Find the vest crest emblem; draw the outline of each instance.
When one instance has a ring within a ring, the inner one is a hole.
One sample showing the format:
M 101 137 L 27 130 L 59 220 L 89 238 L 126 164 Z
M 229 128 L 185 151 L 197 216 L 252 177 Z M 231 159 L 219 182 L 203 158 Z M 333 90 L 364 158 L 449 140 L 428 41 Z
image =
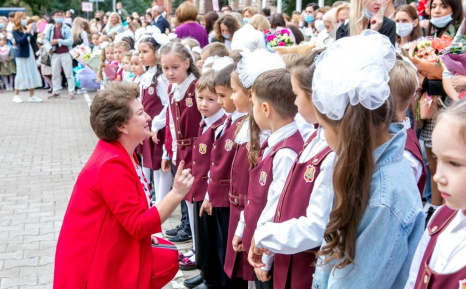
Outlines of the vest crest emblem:
M 191 97 L 187 97 L 189 98 L 186 98 L 186 106 L 188 107 L 192 107 L 193 105 L 193 99 Z
M 304 179 L 306 182 L 307 183 L 313 182 L 316 170 L 314 166 L 312 165 L 308 165 L 304 174 Z
M 207 150 L 207 145 L 203 143 L 199 144 L 199 153 L 202 154 L 206 154 Z
M 150 86 L 148 89 L 148 93 L 149 95 L 153 95 L 155 90 L 153 86 Z
M 227 141 L 226 139 L 225 146 L 225 150 L 227 151 L 231 151 L 233 147 L 233 143 L 234 144 L 232 140 L 228 139 Z
M 261 171 L 259 179 L 259 183 L 262 187 L 263 186 L 266 184 L 267 180 L 267 173 L 265 171 Z

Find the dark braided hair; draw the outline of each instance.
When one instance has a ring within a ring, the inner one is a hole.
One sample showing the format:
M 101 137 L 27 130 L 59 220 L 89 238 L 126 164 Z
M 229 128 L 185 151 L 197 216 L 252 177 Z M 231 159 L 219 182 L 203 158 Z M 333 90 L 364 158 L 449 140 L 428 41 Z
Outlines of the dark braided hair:
M 143 38 L 139 43 L 139 44 L 144 43 L 148 45 L 151 50 L 153 50 L 153 51 L 156 56 L 156 63 L 157 61 L 156 68 L 157 66 L 156 72 L 154 75 L 152 82 L 155 86 L 156 88 L 157 84 L 157 78 L 163 73 L 161 65 L 160 66 L 158 51 L 160 49 L 161 45 L 152 37 L 145 37 L 147 38 Z

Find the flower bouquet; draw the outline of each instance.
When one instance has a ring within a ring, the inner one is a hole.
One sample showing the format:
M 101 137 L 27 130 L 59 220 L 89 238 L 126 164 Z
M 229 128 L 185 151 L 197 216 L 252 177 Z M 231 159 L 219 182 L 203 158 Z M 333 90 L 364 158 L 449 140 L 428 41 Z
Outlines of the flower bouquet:
M 268 30 L 264 31 L 268 49 L 270 50 L 276 47 L 282 47 L 291 46 L 295 44 L 291 40 L 291 36 L 290 38 L 291 32 L 287 29 L 281 29 L 276 31 L 274 32 L 276 33 L 272 33 Z
M 81 63 L 84 63 L 84 57 L 89 54 L 91 53 L 91 51 L 90 47 L 83 44 L 77 46 L 70 51 L 70 53 L 74 59 Z
M 429 79 L 442 79 L 443 68 L 441 64 L 440 57 L 443 53 L 446 47 L 450 46 L 452 42 L 452 38 L 448 36 L 444 36 L 435 39 L 427 38 L 419 42 L 413 42 L 410 46 L 408 55 L 410 59 L 415 66 L 422 75 Z
M 446 68 L 450 72 L 455 75 L 466 75 L 466 34 L 461 36 L 457 36 L 452 44 L 444 50 L 444 54 L 441 59 L 442 59 L 443 64 Z M 466 94 L 466 90 L 459 93 L 459 97 L 460 99 L 464 98 Z
M 92 53 L 85 55 L 83 59 L 83 62 L 88 66 L 95 72 L 96 72 L 99 70 L 101 59 L 101 55 L 102 51 L 100 50 L 95 49 Z

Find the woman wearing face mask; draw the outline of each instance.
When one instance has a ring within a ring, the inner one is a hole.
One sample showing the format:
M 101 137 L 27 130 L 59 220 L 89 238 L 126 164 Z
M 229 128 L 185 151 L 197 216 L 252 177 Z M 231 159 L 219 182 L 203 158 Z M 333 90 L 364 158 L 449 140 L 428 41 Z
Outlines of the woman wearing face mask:
M 314 24 L 316 11 L 320 7 L 315 3 L 309 3 L 308 5 L 307 3 L 305 10 L 304 10 L 302 15 L 304 19 L 303 26 L 301 32 L 306 36 L 310 38 L 314 37 L 315 27 L 315 22 Z
M 395 46 L 396 38 L 396 27 L 395 22 L 383 16 L 382 6 L 383 0 L 351 0 L 351 7 L 349 21 L 339 27 L 336 34 L 337 40 L 344 37 L 358 35 L 364 30 L 369 29 L 380 33 L 388 37 L 391 43 Z
M 224 43 L 229 51 L 230 49 L 231 51 L 231 42 L 236 31 L 239 30 L 240 26 L 237 20 L 232 16 L 228 14 L 227 14 L 218 19 L 214 26 L 214 31 L 215 29 L 216 34 L 215 38 L 220 42 Z
M 396 34 L 397 34 L 395 46 L 398 54 L 403 46 L 412 42 L 420 40 L 422 37 L 422 32 L 421 28 L 419 24 L 419 18 L 417 14 L 416 9 L 410 5 L 402 5 L 396 9 L 394 17 L 396 24 Z
M 258 12 L 255 8 L 251 7 L 246 7 L 242 12 L 242 16 L 243 24 L 247 24 L 252 17 L 253 16 L 257 14 L 258 14 Z

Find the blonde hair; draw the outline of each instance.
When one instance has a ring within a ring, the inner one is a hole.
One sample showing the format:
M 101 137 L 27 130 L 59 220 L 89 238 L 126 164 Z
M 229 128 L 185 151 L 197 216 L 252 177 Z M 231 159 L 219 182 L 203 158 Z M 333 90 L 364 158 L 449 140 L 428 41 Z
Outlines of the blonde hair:
M 103 79 L 103 70 L 106 66 L 105 62 L 106 60 L 106 50 L 109 48 L 114 48 L 114 44 L 113 43 L 109 43 L 106 47 L 101 50 L 101 59 L 100 64 L 97 75 L 97 81 L 99 81 Z
M 213 70 L 203 73 L 196 84 L 196 90 L 198 93 L 202 91 L 203 90 L 207 89 L 211 92 L 216 94 L 214 82 L 215 74 Z
M 76 17 L 73 22 L 72 28 L 71 29 L 73 37 L 73 42 L 76 43 L 80 42 L 82 39 L 81 40 L 81 35 L 84 30 L 82 27 L 83 24 L 86 20 L 85 19 L 80 17 Z
M 181 40 L 181 44 L 189 46 L 191 50 L 195 47 L 200 45 L 199 41 L 192 37 L 186 37 Z
M 436 121 L 436 125 L 445 117 L 453 118 L 457 120 L 456 122 L 459 128 L 458 135 L 466 145 L 466 99 L 461 99 L 454 102 L 447 108 L 440 111 Z
M 128 52 L 132 49 L 130 44 L 126 41 L 119 41 L 114 44 L 114 48 L 123 48 Z
M 401 60 L 396 60 L 395 65 L 389 73 L 389 85 L 391 93 L 394 99 L 396 113 L 402 113 L 404 115 L 418 87 L 418 83 L 417 76 L 416 72 L 413 67 L 406 62 Z
M 301 57 L 302 56 L 296 53 L 286 53 L 281 55 L 286 65 L 286 68 L 289 69 L 290 69 L 298 64 L 297 62 Z
M 253 15 L 248 23 L 253 26 L 256 30 L 260 31 L 264 31 L 270 29 L 270 23 L 264 15 L 258 14 Z
M 258 13 L 257 9 L 256 9 L 252 7 L 247 7 L 243 9 L 243 10 L 241 14 L 243 18 L 245 13 L 246 12 L 250 12 L 248 13 L 252 16 L 251 17 L 257 14 L 258 14 Z
M 108 17 L 107 23 L 108 27 L 114 27 L 109 25 L 111 25 L 111 20 L 113 16 L 116 16 L 118 20 L 117 24 L 118 23 L 122 25 L 122 21 L 120 17 L 117 12 L 112 12 Z
M 351 6 L 349 18 L 349 22 L 350 34 L 351 36 L 358 35 L 365 29 L 364 25 L 369 21 L 365 18 L 363 12 L 366 6 L 367 2 L 371 1 L 369 0 L 352 0 L 351 2 Z M 381 17 L 383 22 L 383 18 L 382 9 L 380 9 L 379 14 Z

